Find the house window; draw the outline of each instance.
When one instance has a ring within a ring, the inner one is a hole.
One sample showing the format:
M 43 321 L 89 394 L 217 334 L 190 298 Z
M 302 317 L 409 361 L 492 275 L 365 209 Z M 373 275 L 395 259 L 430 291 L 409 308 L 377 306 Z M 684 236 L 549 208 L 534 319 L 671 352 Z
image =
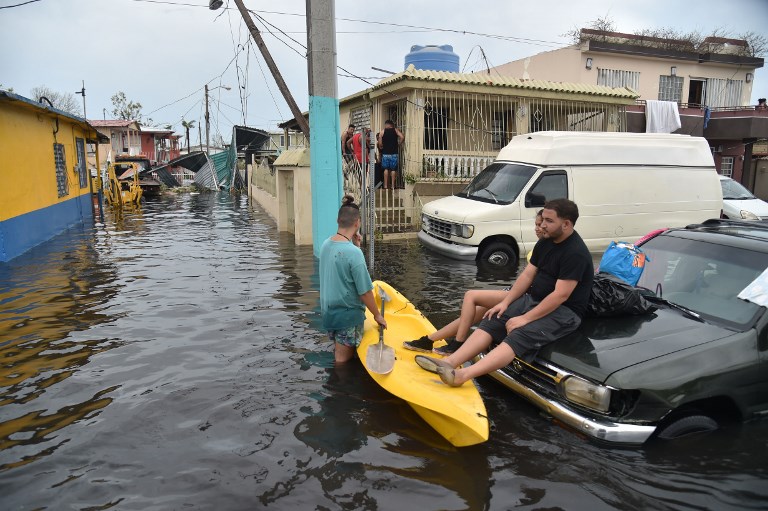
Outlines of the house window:
M 611 87 L 629 87 L 636 91 L 640 90 L 639 89 L 640 72 L 606 69 L 598 69 L 597 78 L 597 85 Z
M 425 106 L 424 111 L 424 124 L 425 128 L 424 139 L 424 148 L 431 150 L 447 150 L 447 130 L 450 113 L 448 109 L 439 107 Z
M 493 150 L 499 150 L 506 146 L 508 142 L 507 133 L 508 119 L 509 113 L 504 111 L 498 111 L 493 113 L 493 117 L 491 129 L 492 147 Z
M 663 101 L 673 101 L 679 103 L 681 103 L 683 83 L 683 77 L 673 76 L 667 76 L 661 75 L 659 81 L 659 89 L 658 100 Z
M 68 184 L 66 172 L 66 167 L 65 150 L 63 144 L 53 143 L 56 177 L 58 197 L 62 197 L 68 194 Z
M 285 135 L 280 135 L 280 147 L 282 148 L 286 147 L 285 142 Z
M 723 156 L 721 160 L 721 174 L 726 177 L 732 177 L 733 172 L 734 156 Z
M 79 178 L 79 184 L 81 189 L 87 187 L 88 183 L 86 167 L 85 148 L 85 143 L 84 139 L 80 138 L 76 138 L 77 166 L 77 170 Z

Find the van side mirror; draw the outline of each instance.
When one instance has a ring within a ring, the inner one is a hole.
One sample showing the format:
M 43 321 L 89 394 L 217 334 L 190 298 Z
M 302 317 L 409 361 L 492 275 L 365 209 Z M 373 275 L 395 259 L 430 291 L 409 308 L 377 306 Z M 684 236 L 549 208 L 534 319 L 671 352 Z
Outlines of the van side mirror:
M 525 200 L 525 207 L 528 208 L 535 208 L 533 207 L 539 208 L 544 206 L 546 202 L 546 198 L 545 195 L 534 193 L 530 191 L 526 193 Z

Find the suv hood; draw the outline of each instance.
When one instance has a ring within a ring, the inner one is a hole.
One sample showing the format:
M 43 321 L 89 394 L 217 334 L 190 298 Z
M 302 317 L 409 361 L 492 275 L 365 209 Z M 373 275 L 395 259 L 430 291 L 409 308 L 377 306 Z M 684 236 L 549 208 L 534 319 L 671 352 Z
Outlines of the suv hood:
M 678 351 L 726 337 L 734 333 L 730 330 L 719 326 L 703 323 L 689 318 L 674 310 L 662 308 L 651 314 L 610 318 L 586 318 L 579 330 L 568 336 L 542 348 L 537 357 L 539 361 L 550 361 L 561 368 L 604 383 L 613 372 Z

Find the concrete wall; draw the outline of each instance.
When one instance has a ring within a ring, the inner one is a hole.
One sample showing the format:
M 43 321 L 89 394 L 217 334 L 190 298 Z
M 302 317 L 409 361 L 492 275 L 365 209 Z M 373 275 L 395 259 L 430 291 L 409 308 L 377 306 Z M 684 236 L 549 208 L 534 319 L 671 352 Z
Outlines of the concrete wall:
M 309 150 L 301 148 L 284 151 L 274 163 L 275 173 L 275 194 L 264 188 L 257 186 L 260 174 L 270 171 L 269 167 L 261 165 L 254 166 L 249 185 L 249 195 L 277 222 L 278 230 L 293 233 L 296 245 L 311 245 L 313 241 L 312 228 L 311 177 L 310 173 Z

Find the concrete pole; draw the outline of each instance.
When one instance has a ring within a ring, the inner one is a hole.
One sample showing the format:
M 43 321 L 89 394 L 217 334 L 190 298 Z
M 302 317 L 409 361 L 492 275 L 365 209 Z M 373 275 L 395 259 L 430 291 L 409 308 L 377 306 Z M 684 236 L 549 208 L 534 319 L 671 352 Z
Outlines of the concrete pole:
M 340 125 L 336 67 L 335 26 L 335 10 L 333 0 L 306 0 L 306 9 L 308 49 L 309 101 L 310 121 L 309 134 L 312 200 L 312 227 L 314 256 L 318 257 L 323 242 L 337 230 L 336 220 L 343 193 L 342 162 L 340 144 Z

